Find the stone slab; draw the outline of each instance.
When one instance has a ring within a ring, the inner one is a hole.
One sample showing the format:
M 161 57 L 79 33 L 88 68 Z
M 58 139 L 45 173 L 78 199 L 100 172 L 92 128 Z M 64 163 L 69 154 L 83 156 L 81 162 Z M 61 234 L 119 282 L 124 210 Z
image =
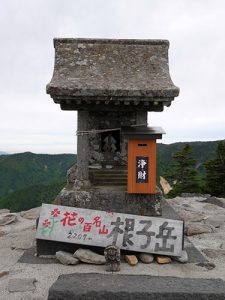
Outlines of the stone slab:
M 89 299 L 103 299 L 112 300 L 116 299 L 143 300 L 219 300 L 224 300 L 225 296 L 225 284 L 223 280 L 219 279 L 198 279 L 167 277 L 137 276 L 135 275 L 101 274 L 71 274 L 67 275 L 61 275 L 51 287 L 49 291 L 48 300 L 55 300 L 74 299 L 78 300 Z
M 132 215 L 94 210 L 48 204 L 42 204 L 42 208 L 36 235 L 37 239 L 49 240 L 86 245 L 105 247 L 112 244 L 117 246 L 121 249 L 132 251 L 161 254 L 172 256 L 180 256 L 183 246 L 183 221 L 152 217 Z
M 116 212 L 139 215 L 152 216 L 160 216 L 162 212 L 161 211 L 161 203 L 162 197 L 160 193 L 143 195 L 141 194 L 129 194 L 123 190 L 119 190 L 119 187 L 101 187 L 97 188 L 91 188 L 87 191 L 76 191 L 67 189 L 63 189 L 57 197 L 57 204 L 74 207 L 78 207 L 82 208 Z

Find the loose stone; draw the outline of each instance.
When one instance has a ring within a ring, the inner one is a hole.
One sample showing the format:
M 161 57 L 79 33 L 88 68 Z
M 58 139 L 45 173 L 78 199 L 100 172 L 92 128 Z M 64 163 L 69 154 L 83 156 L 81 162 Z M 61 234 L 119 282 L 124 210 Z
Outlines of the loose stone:
M 209 270 L 211 270 L 215 268 L 216 267 L 214 263 L 212 262 L 204 262 L 196 264 L 197 266 L 204 267 Z
M 181 263 L 187 263 L 188 261 L 188 255 L 186 250 L 182 250 L 182 253 L 180 257 L 173 257 L 173 260 L 175 260 Z
M 88 249 L 78 249 L 74 254 L 73 256 L 83 262 L 87 263 L 100 265 L 101 264 L 105 264 L 106 262 L 105 257 L 102 255 L 100 255 Z
M 0 272 L 0 278 L 9 274 L 9 272 L 7 271 L 2 271 L 4 272 Z
M 124 256 L 125 260 L 129 265 L 134 266 L 138 264 L 138 260 L 136 256 L 134 255 L 126 255 Z
M 212 226 L 207 225 L 203 224 L 199 224 L 195 223 L 197 224 L 191 224 L 187 226 L 186 231 L 186 235 L 189 236 L 200 234 L 207 233 L 212 233 L 214 231 Z
M 37 208 L 33 208 L 27 211 L 22 211 L 20 212 L 20 216 L 27 219 L 31 219 L 32 221 L 32 219 L 36 220 L 39 217 L 41 208 L 39 207 L 35 207 Z
M 73 257 L 74 256 L 70 253 L 62 251 L 58 251 L 57 253 L 56 251 L 56 257 L 62 264 L 67 265 L 75 265 L 79 263 L 79 260 L 77 258 Z
M 172 261 L 170 257 L 164 256 L 156 256 L 157 263 L 160 264 L 165 264 L 173 262 Z
M 148 264 L 152 263 L 154 259 L 154 255 L 146 253 L 141 253 L 139 256 L 139 258 L 143 263 Z

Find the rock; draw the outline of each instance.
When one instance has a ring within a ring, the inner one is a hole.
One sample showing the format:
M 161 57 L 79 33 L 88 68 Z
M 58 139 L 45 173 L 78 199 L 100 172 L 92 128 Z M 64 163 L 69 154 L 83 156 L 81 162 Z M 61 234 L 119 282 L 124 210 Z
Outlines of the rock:
M 7 271 L 2 271 L 4 272 L 0 272 L 0 278 L 9 274 L 9 272 Z
M 181 219 L 185 222 L 199 222 L 206 219 L 207 217 L 206 215 L 192 211 L 182 210 L 180 212 L 179 210 L 179 215 Z
M 187 208 L 191 208 L 192 207 L 188 204 L 184 203 L 183 205 L 182 203 L 182 206 Z
M 108 169 L 112 169 L 113 167 L 113 165 L 106 165 L 105 168 Z
M 139 255 L 139 259 L 144 263 L 147 264 L 152 263 L 154 259 L 154 255 L 146 253 L 142 253 Z
M 79 263 L 79 259 L 76 258 L 70 253 L 62 251 L 58 251 L 57 253 L 56 251 L 56 257 L 62 264 L 67 265 L 75 265 Z
M 182 250 L 182 252 L 181 256 L 177 257 L 173 257 L 172 256 L 173 260 L 175 260 L 181 263 L 187 263 L 188 261 L 188 255 L 186 250 Z
M 136 256 L 134 255 L 125 255 L 124 257 L 126 262 L 131 266 L 134 266 L 138 264 L 138 260 Z
M 16 221 L 17 221 L 17 216 L 14 214 L 6 214 L 8 215 L 0 216 L 0 226 L 4 226 Z
M 68 184 L 72 183 L 72 185 L 75 181 L 77 173 L 77 165 L 73 165 L 67 172 L 67 182 Z
M 213 227 L 205 224 L 200 224 L 194 223 L 196 224 L 190 224 L 186 226 L 186 235 L 189 236 L 200 234 L 206 233 L 210 233 L 214 232 Z
M 35 220 L 39 217 L 40 213 L 41 207 L 38 207 L 25 211 L 20 212 L 20 216 L 24 218 L 33 220 L 34 218 Z
M 225 225 L 225 215 L 219 216 L 218 214 L 215 219 L 215 217 L 210 217 L 206 219 L 204 223 L 212 226 L 216 228 L 219 228 Z
M 10 210 L 8 209 L 0 209 L 0 214 L 9 214 L 10 212 Z
M 2 230 L 0 230 L 0 237 L 6 235 L 8 233 Z
M 157 263 L 160 264 L 165 264 L 173 262 L 172 261 L 170 257 L 166 256 L 158 256 L 157 254 L 156 259 Z
M 96 164 L 98 163 L 90 165 L 89 164 L 89 168 L 92 169 L 102 169 L 102 165 L 100 164 Z
M 78 249 L 74 254 L 73 256 L 83 262 L 87 263 L 100 265 L 101 264 L 105 264 L 106 262 L 105 257 L 102 255 L 100 255 L 88 249 Z
M 211 270 L 215 268 L 216 267 L 214 263 L 210 262 L 203 262 L 201 263 L 197 263 L 196 266 L 204 267 L 209 270 Z
M 209 211 L 213 211 L 218 209 L 218 206 L 214 204 L 207 203 L 207 205 L 206 203 L 203 207 L 204 209 Z
M 208 198 L 202 201 L 203 202 L 208 203 L 219 206 L 220 207 L 225 208 L 225 199 L 221 198 L 212 197 L 208 197 Z
M 225 250 L 221 249 L 211 249 L 205 248 L 207 249 L 202 249 L 202 252 L 208 257 L 212 259 L 215 258 L 219 258 L 221 256 L 225 256 Z
M 34 278 L 15 278 L 13 279 L 9 279 L 8 286 L 8 291 L 11 292 L 20 292 L 33 291 L 37 288 L 36 287 L 34 283 L 38 281 Z

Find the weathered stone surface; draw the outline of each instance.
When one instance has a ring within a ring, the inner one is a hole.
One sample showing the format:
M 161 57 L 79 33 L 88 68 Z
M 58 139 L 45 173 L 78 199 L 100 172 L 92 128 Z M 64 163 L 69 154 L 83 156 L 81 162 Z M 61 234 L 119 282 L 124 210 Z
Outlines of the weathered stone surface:
M 214 226 L 212 227 L 218 228 L 223 227 L 225 224 L 225 214 L 221 215 L 217 215 L 217 217 L 216 218 L 212 217 L 207 218 L 204 223 L 209 225 L 210 226 Z
M 9 279 L 8 286 L 8 291 L 11 292 L 19 292 L 34 291 L 36 289 L 35 282 L 38 281 L 34 278 L 12 278 L 14 279 Z
M 10 210 L 8 209 L 0 209 L 0 214 L 6 214 L 10 213 Z
M 98 39 L 55 39 L 54 44 L 56 55 L 54 74 L 52 80 L 47 86 L 47 93 L 49 93 L 56 103 L 60 103 L 62 109 L 85 110 L 101 110 L 102 106 L 106 106 L 117 111 L 118 101 L 123 101 L 119 103 L 120 109 L 127 110 L 131 107 L 131 111 L 135 109 L 150 111 L 163 110 L 164 102 L 170 102 L 179 94 L 179 90 L 173 83 L 170 77 L 168 65 L 168 52 L 169 42 L 165 40 L 120 40 Z M 93 105 L 93 99 L 98 99 L 98 105 Z M 69 101 L 63 101 L 65 97 L 69 97 Z
M 139 259 L 142 260 L 140 261 L 146 264 L 152 263 L 154 260 L 154 255 L 146 253 L 142 253 L 139 255 Z
M 208 257 L 212 259 L 219 258 L 217 257 L 225 256 L 225 250 L 223 249 L 210 249 L 206 248 L 208 249 L 202 249 L 202 252 Z
M 96 300 L 98 299 L 117 300 L 127 299 L 132 300 L 196 300 L 224 300 L 225 296 L 225 285 L 223 280 L 219 279 L 178 278 L 174 277 L 129 275 L 93 274 L 70 274 L 66 275 L 61 275 L 49 290 L 48 300 L 76 299 L 77 300 L 89 299 Z
M 183 210 L 183 209 L 179 211 L 179 215 L 182 220 L 186 223 L 187 221 L 187 223 L 194 222 L 201 222 L 201 221 L 206 219 L 208 217 L 205 214 L 199 213 L 193 211 Z
M 218 209 L 217 205 L 209 203 L 205 204 L 203 207 L 204 209 L 209 211 L 213 211 Z
M 62 251 L 58 251 L 57 253 L 56 251 L 56 257 L 62 264 L 67 265 L 76 265 L 80 262 L 79 259 L 76 258 L 70 253 Z
M 220 207 L 225 208 L 225 199 L 221 198 L 213 197 L 209 197 L 202 201 L 203 202 L 208 203 L 219 206 Z
M 197 263 L 196 265 L 201 267 L 205 267 L 206 269 L 211 270 L 215 268 L 216 267 L 214 263 L 212 262 L 203 262 L 201 263 Z
M 6 215 L 0 216 L 0 226 L 8 225 L 9 224 L 13 222 L 17 221 L 17 216 L 14 214 L 8 214 Z
M 76 164 L 72 166 L 67 172 L 67 183 L 70 184 L 74 184 L 77 174 L 77 166 Z
M 125 255 L 124 257 L 126 262 L 131 266 L 134 266 L 138 264 L 138 260 L 136 256 L 134 255 Z
M 170 257 L 165 256 L 161 256 L 157 255 L 156 258 L 157 263 L 160 264 L 165 264 L 173 262 L 172 261 Z
M 101 210 L 105 211 L 118 212 L 138 215 L 153 216 L 161 216 L 161 201 L 162 197 L 161 193 L 145 195 L 129 194 L 126 191 L 117 189 L 112 187 L 102 187 L 101 189 L 95 188 L 91 188 L 87 191 L 78 191 L 63 189 L 57 197 L 57 203 L 67 206 Z
M 86 249 L 78 249 L 74 254 L 73 256 L 83 262 L 91 264 L 95 264 L 99 265 L 107 263 L 106 262 L 105 257 L 102 255 L 100 255 L 90 250 Z
M 187 225 L 186 230 L 186 235 L 189 236 L 200 234 L 206 233 L 210 233 L 214 232 L 213 227 L 205 224 L 197 223 L 194 223 Z
M 182 253 L 183 254 L 179 257 L 173 257 L 173 259 L 181 263 L 187 263 L 188 261 L 188 255 L 186 250 L 183 250 Z
M 28 219 L 32 219 L 36 220 L 39 217 L 40 213 L 41 207 L 38 207 L 25 211 L 20 212 L 21 217 Z

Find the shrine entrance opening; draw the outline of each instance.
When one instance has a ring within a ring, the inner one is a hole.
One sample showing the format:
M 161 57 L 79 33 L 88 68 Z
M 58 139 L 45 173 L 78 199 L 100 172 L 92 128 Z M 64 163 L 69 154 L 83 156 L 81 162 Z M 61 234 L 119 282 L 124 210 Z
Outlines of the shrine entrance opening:
M 118 151 L 120 151 L 120 130 L 113 130 L 115 131 L 110 131 L 102 132 L 101 135 L 101 148 L 102 152 L 109 153 L 114 153 Z

